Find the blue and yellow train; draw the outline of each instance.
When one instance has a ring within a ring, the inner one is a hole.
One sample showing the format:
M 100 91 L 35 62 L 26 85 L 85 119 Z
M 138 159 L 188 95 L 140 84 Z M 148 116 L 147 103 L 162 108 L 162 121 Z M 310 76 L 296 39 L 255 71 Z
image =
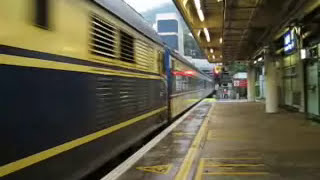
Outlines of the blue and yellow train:
M 0 74 L 1 78 L 0 99 L 0 134 L 3 139 L 0 150 L 0 179 L 30 179 L 35 180 L 79 179 L 84 177 L 140 140 L 173 120 L 177 116 L 212 92 L 212 80 L 179 55 L 165 47 L 159 37 L 143 20 L 137 13 L 121 0 L 1 0 L 0 5 L 1 28 L 0 33 Z

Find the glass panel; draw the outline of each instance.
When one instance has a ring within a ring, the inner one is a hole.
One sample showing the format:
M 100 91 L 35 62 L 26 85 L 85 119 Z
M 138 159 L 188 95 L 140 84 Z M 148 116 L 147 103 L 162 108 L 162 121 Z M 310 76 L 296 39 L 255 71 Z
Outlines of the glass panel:
M 177 20 L 160 20 L 156 23 L 158 23 L 158 32 L 162 33 L 163 32 L 176 32 L 177 34 L 178 30 L 178 24 Z
M 161 35 L 161 39 L 171 48 L 178 50 L 178 36 L 176 35 Z

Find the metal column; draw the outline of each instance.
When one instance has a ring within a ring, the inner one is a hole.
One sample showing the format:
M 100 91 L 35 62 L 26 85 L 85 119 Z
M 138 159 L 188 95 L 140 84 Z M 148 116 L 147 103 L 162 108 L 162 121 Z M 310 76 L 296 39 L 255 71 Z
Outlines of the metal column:
M 265 72 L 266 90 L 266 102 L 265 100 L 266 108 L 266 113 L 274 113 L 278 112 L 279 108 L 278 107 L 278 98 L 277 81 L 278 79 L 276 71 L 276 64 L 268 48 L 266 48 L 265 53 L 265 66 L 266 74 Z
M 251 64 L 249 64 L 248 67 L 248 76 L 247 91 L 248 101 L 255 101 L 256 94 L 255 89 L 255 69 L 253 65 Z

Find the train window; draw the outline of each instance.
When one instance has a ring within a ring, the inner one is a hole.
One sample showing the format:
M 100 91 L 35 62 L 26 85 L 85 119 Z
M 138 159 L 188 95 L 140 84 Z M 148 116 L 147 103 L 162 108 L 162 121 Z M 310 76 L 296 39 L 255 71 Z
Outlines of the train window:
M 35 25 L 41 28 L 45 29 L 49 29 L 49 0 L 35 0 Z
M 134 62 L 134 38 L 130 35 L 127 33 L 123 31 L 120 31 L 120 58 L 123 62 L 124 61 L 132 63 Z
M 116 43 L 115 39 L 116 31 L 115 27 L 109 23 L 103 20 L 99 17 L 95 15 L 92 16 L 91 32 L 92 36 L 91 44 L 91 53 L 95 55 L 104 57 L 109 58 L 115 58 L 115 47 Z

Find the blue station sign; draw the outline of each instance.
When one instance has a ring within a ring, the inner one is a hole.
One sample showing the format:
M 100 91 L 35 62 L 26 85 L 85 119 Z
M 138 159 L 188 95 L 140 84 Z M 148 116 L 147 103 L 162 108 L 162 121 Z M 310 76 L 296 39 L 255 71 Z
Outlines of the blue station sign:
M 294 30 L 291 30 L 287 32 L 284 36 L 284 50 L 285 54 L 289 54 L 293 52 L 296 48 L 296 44 Z

